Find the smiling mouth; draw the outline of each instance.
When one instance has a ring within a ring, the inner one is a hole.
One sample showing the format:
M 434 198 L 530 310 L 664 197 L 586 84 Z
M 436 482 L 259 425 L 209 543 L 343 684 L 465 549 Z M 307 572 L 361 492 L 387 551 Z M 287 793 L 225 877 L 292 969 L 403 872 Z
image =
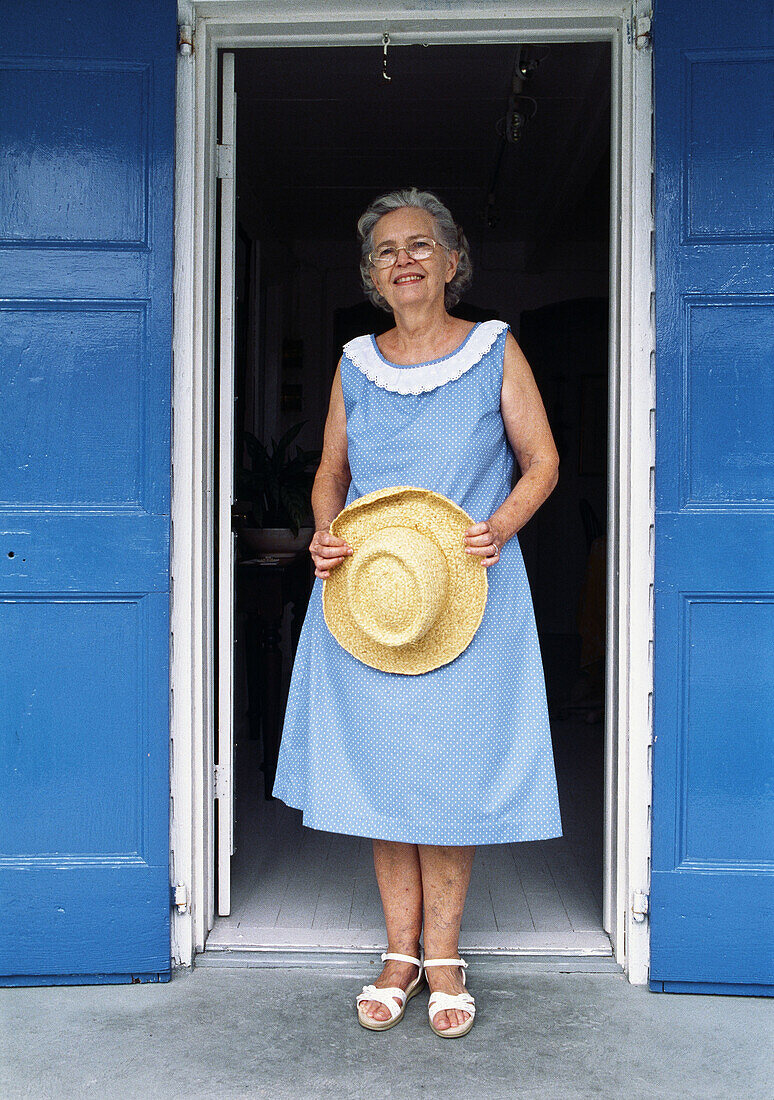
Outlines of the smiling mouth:
M 425 276 L 413 274 L 409 275 L 400 276 L 394 280 L 396 286 L 404 283 L 421 281 Z

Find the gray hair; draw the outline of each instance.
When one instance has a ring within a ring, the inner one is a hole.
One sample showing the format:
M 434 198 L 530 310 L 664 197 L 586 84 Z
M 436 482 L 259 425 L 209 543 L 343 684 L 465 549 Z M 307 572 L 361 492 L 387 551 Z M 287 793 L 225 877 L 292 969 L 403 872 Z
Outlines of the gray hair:
M 422 209 L 429 213 L 435 221 L 437 240 L 446 250 L 458 252 L 459 258 L 458 265 L 454 277 L 446 285 L 444 298 L 446 310 L 457 304 L 472 278 L 472 263 L 470 258 L 468 241 L 460 226 L 456 224 L 449 210 L 435 194 L 412 187 L 387 193 L 374 200 L 358 220 L 357 228 L 361 243 L 360 273 L 364 292 L 372 303 L 388 312 L 393 310 L 376 288 L 370 276 L 371 265 L 368 257 L 373 248 L 373 231 L 379 219 L 389 212 L 405 207 Z

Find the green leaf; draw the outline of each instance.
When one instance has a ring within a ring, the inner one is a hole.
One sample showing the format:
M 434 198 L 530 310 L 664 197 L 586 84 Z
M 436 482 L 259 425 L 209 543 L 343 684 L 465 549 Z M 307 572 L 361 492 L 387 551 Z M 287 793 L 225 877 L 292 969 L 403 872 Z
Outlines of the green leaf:
M 271 451 L 251 432 L 244 432 L 245 449 L 250 462 L 250 468 L 241 467 L 237 470 L 235 481 L 241 499 L 250 502 L 256 521 L 263 525 L 289 524 L 296 533 L 299 526 L 312 521 L 311 490 L 321 457 L 321 449 L 307 450 L 297 445 L 293 457 L 288 456 L 289 447 L 308 421 L 301 421 L 288 428 L 277 442 L 273 437 Z

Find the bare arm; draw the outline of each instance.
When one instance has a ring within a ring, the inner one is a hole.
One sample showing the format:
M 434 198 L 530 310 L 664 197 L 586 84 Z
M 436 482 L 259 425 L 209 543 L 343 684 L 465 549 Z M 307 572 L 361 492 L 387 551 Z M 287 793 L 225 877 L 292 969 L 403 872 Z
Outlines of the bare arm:
M 473 553 L 479 553 L 485 563 L 490 555 L 495 562 L 500 555 L 492 555 L 491 542 L 500 547 L 523 527 L 555 488 L 558 481 L 559 457 L 541 397 L 530 366 L 514 337 L 509 332 L 506 338 L 501 396 L 501 412 L 507 437 L 516 457 L 522 475 L 511 493 L 487 521 L 473 525 L 466 534 L 466 540 Z
M 324 579 L 329 575 L 330 570 L 340 563 L 351 550 L 345 541 L 330 534 L 330 524 L 344 506 L 351 479 L 348 454 L 345 411 L 339 362 L 334 376 L 328 412 L 325 425 L 321 459 L 314 481 L 311 496 L 312 507 L 315 519 L 315 532 L 309 549 L 315 564 L 315 575 Z

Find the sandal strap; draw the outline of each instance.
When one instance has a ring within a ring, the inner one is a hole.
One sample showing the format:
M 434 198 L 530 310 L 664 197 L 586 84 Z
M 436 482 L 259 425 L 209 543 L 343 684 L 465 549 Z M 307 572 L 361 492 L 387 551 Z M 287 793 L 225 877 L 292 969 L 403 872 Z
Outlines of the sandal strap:
M 471 1017 L 475 1015 L 475 1002 L 470 993 L 464 993 L 453 995 L 438 991 L 430 995 L 428 1006 L 430 1020 L 442 1010 L 456 1009 L 469 1013 Z
M 446 959 L 441 959 L 425 960 L 424 963 L 425 968 L 435 966 L 458 966 L 462 968 L 461 975 L 463 985 L 466 985 L 466 969 L 468 965 L 467 961 L 461 958 L 452 959 L 451 957 Z
M 379 1002 L 387 1007 L 393 1020 L 402 1011 L 406 997 L 406 992 L 398 987 L 377 987 L 373 985 L 366 985 L 356 999 L 357 1006 L 364 1000 L 371 1000 Z M 400 1002 L 395 1004 L 396 999 Z
M 403 954 L 392 952 L 385 952 L 381 954 L 381 961 L 391 960 L 406 962 L 414 964 L 421 970 L 423 964 L 421 960 L 417 958 Z

